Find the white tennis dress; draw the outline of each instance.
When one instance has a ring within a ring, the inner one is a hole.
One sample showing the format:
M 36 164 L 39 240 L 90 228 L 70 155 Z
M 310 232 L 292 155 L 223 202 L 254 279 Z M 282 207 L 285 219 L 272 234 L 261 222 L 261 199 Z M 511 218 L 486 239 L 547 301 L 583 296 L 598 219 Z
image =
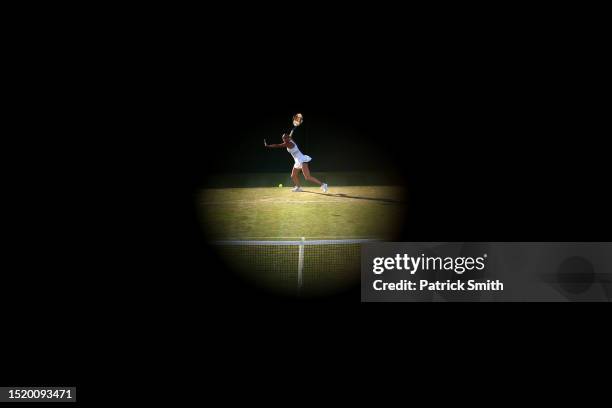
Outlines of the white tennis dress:
M 287 150 L 293 157 L 295 162 L 294 167 L 294 168 L 299 169 L 303 168 L 302 167 L 302 163 L 306 163 L 311 161 L 313 159 L 309 156 L 303 154 L 299 149 L 296 143 L 292 140 L 290 141 L 294 144 L 294 148 L 287 148 Z

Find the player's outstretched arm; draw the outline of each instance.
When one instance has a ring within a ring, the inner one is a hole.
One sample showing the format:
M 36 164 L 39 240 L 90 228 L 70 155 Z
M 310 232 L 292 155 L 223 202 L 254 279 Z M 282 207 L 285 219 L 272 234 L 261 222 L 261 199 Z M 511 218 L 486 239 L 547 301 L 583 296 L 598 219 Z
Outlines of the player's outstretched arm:
M 268 148 L 286 148 L 288 147 L 286 143 L 278 144 L 267 144 L 266 140 L 264 138 L 264 146 Z

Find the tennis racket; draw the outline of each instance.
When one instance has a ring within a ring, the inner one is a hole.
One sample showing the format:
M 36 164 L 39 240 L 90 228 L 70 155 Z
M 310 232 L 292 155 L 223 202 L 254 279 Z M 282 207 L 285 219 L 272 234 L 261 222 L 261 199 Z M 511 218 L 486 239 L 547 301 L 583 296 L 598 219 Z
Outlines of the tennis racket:
M 300 126 L 303 122 L 303 115 L 300 113 L 298 113 L 294 115 L 292 120 L 294 127 L 296 127 Z
M 297 113 L 293 116 L 292 121 L 294 127 L 290 132 L 289 134 L 291 137 L 295 129 L 303 123 L 303 116 L 301 113 Z M 264 140 L 264 146 L 267 146 L 267 143 L 265 139 Z

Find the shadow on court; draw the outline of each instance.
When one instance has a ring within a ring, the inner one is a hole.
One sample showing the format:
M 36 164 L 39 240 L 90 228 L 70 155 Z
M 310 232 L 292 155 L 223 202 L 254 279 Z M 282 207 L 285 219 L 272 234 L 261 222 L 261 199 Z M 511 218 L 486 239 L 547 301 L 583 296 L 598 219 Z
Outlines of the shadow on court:
M 323 193 L 305 190 L 301 192 L 327 196 L 354 199 L 373 201 L 388 203 L 392 203 L 401 204 L 405 202 L 399 200 L 380 198 L 367 197 L 359 196 L 354 196 L 341 193 L 332 194 L 328 193 Z

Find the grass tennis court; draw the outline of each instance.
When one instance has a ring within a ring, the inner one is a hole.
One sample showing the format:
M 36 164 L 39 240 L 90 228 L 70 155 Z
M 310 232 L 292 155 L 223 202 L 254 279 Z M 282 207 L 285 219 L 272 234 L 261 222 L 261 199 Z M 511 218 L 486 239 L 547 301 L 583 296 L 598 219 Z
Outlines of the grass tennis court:
M 314 187 L 304 187 L 305 192 L 292 193 L 289 187 L 277 188 L 228 188 L 203 190 L 199 200 L 199 206 L 205 221 L 207 235 L 213 240 L 224 239 L 268 239 L 279 240 L 304 237 L 309 239 L 376 238 L 388 238 L 393 235 L 403 216 L 403 198 L 401 188 L 390 186 L 331 186 L 327 195 Z
M 326 195 L 316 186 L 303 184 L 304 191 L 296 193 L 290 191 L 292 186 L 284 175 L 266 177 L 265 184 L 270 185 L 283 183 L 285 187 L 253 187 L 209 188 L 201 190 L 197 198 L 197 204 L 209 241 L 239 240 L 238 244 L 217 246 L 218 250 L 230 267 L 258 286 L 275 292 L 290 295 L 313 296 L 330 293 L 347 288 L 359 281 L 360 257 L 360 243 L 346 243 L 344 240 L 369 238 L 385 240 L 392 239 L 402 224 L 405 208 L 405 197 L 402 187 L 386 185 L 333 185 L 334 175 L 326 175 L 329 185 L 329 191 Z M 307 241 L 338 240 L 334 243 L 298 245 L 303 236 Z M 334 177 L 350 184 L 364 177 L 341 177 Z M 267 245 L 261 241 L 293 241 L 284 245 Z M 253 184 L 251 180 L 235 179 L 233 185 Z M 257 245 L 243 241 L 259 241 Z

